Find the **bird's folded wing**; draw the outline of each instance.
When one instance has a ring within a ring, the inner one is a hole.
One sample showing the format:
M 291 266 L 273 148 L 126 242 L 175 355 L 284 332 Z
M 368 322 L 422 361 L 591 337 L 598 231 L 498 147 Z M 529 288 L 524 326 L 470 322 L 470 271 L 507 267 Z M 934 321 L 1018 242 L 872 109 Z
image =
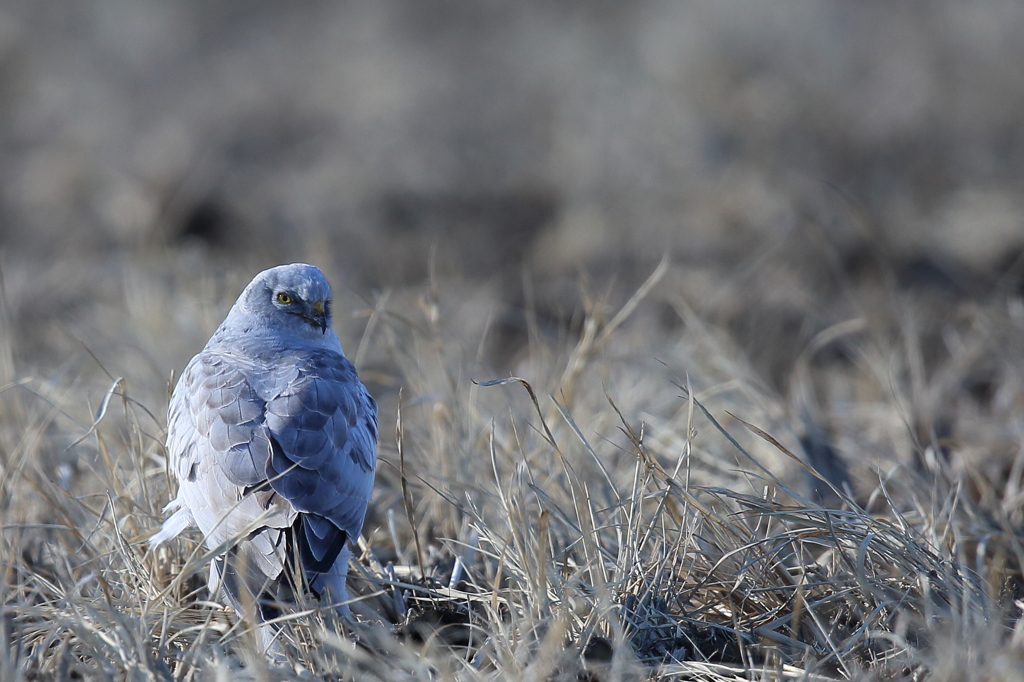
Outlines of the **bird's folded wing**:
M 286 384 L 278 387 L 278 394 L 267 401 L 266 424 L 271 440 L 271 455 L 266 468 L 271 486 L 300 512 L 318 517 L 310 520 L 307 535 L 314 555 L 326 550 L 317 546 L 320 538 L 329 543 L 337 541 L 319 519 L 328 521 L 351 537 L 359 535 L 372 488 L 376 458 L 376 404 L 359 381 L 353 367 L 343 355 L 333 351 L 323 350 L 314 352 L 297 362 L 289 375 L 295 377 Z
M 245 365 L 229 354 L 207 349 L 196 356 L 186 368 L 174 392 L 169 409 L 168 452 L 172 470 L 179 482 L 178 505 L 188 509 L 191 517 L 206 536 L 208 546 L 212 546 L 238 535 L 247 535 L 264 527 L 281 528 L 291 525 L 295 514 L 286 501 L 274 496 L 250 494 L 266 483 L 266 464 L 270 450 L 269 439 L 263 421 L 265 404 L 248 378 Z

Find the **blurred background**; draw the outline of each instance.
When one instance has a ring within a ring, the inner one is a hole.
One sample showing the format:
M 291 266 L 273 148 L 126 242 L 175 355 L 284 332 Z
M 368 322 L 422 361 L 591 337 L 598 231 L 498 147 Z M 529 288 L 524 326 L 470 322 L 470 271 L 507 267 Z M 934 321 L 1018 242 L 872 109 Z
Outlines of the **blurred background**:
M 2 383 L 31 377 L 37 386 L 76 387 L 94 409 L 114 376 L 125 376 L 135 395 L 161 416 L 169 378 L 201 347 L 245 283 L 261 268 L 301 259 L 321 266 L 335 285 L 338 334 L 383 404 L 407 381 L 367 323 L 374 309 L 420 312 L 444 329 L 454 365 L 476 380 L 517 373 L 536 381 L 543 375 L 530 348 L 538 339 L 573 345 L 587 313 L 607 321 L 668 254 L 671 265 L 605 358 L 622 369 L 594 380 L 622 400 L 629 420 L 672 420 L 684 376 L 794 444 L 802 438 L 808 455 L 830 443 L 848 456 L 916 462 L 927 454 L 955 452 L 999 479 L 1014 460 L 1020 441 L 1024 267 L 1024 5 L 1012 0 L 869 2 L 540 2 L 325 2 L 98 0 L 7 0 L 0 5 L 0 264 L 4 285 Z

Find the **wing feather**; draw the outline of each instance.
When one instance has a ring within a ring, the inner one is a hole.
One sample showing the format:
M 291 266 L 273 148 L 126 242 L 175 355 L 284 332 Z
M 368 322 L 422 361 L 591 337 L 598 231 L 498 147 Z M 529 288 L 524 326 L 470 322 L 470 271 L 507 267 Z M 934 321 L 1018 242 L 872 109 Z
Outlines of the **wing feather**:
M 194 357 L 182 374 L 172 396 L 169 407 L 167 447 L 173 473 L 179 482 L 178 500 L 190 510 L 195 523 L 206 536 L 208 546 L 215 546 L 237 532 L 243 532 L 268 512 L 269 507 L 245 498 L 245 490 L 266 482 L 266 462 L 270 454 L 270 445 L 262 422 L 265 404 L 249 381 L 239 363 L 232 363 L 230 356 L 207 349 Z M 287 526 L 291 521 L 277 513 L 276 518 L 259 521 L 263 525 Z
M 310 517 L 305 538 L 313 555 L 320 558 L 332 552 L 336 545 L 359 535 L 372 489 L 376 457 L 376 404 L 360 382 L 352 365 L 341 353 L 319 349 L 297 364 L 294 381 L 267 403 L 267 426 L 271 436 L 271 455 L 266 467 L 270 485 L 284 497 L 301 513 Z M 326 531 L 325 521 L 344 533 L 341 537 Z

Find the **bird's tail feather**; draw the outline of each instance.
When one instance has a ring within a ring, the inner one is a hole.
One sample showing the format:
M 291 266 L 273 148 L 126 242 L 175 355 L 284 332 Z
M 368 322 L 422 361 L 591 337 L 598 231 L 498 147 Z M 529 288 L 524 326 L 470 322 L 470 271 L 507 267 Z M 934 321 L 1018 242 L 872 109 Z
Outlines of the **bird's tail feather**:
M 190 510 L 186 507 L 182 506 L 172 515 L 166 519 L 162 525 L 161 529 L 150 538 L 149 543 L 151 547 L 156 547 L 175 537 L 187 528 L 195 526 L 194 520 Z
M 345 547 L 340 550 L 332 567 L 328 570 L 316 575 L 311 584 L 313 590 L 322 598 L 326 595 L 329 602 L 335 605 L 340 614 L 345 615 L 352 613 L 348 604 L 350 600 L 346 585 L 349 560 L 351 556 L 351 551 Z

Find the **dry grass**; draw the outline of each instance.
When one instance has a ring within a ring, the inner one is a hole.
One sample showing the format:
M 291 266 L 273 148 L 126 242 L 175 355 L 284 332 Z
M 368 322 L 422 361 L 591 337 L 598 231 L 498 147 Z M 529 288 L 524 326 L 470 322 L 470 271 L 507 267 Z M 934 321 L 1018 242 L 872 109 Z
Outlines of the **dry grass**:
M 81 421 L 85 385 L 29 377 L 4 387 L 0 493 L 3 629 L 10 646 L 0 651 L 0 679 L 113 679 L 602 680 L 1015 679 L 1024 663 L 1024 629 L 1019 625 L 1022 552 L 1021 456 L 1014 461 L 1002 491 L 931 442 L 918 448 L 920 465 L 878 470 L 860 463 L 857 495 L 824 481 L 772 435 L 789 409 L 751 381 L 741 355 L 681 301 L 672 301 L 686 321 L 687 342 L 662 346 L 660 375 L 630 363 L 653 330 L 644 300 L 668 268 L 664 263 L 634 297 L 615 309 L 599 298 L 588 301 L 578 337 L 551 341 L 532 328 L 520 378 L 480 382 L 472 362 L 489 329 L 484 318 L 473 333 L 447 318 L 459 309 L 434 292 L 408 305 L 381 298 L 370 315 L 368 342 L 382 357 L 363 376 L 385 373 L 403 390 L 385 392 L 377 492 L 351 584 L 359 598 L 353 623 L 327 622 L 316 604 L 299 604 L 284 624 L 288 664 L 270 665 L 255 652 L 248 628 L 204 592 L 208 558 L 195 533 L 152 552 L 144 541 L 157 525 L 168 497 L 161 407 L 137 403 L 123 380 L 113 380 L 88 424 Z M 877 337 L 863 343 L 863 372 L 901 376 L 870 350 Z M 903 390 L 893 383 L 889 403 L 861 405 L 898 423 Z M 822 481 L 828 508 L 807 493 L 803 473 Z M 675 378 L 671 366 L 693 369 Z
M 1022 553 L 1024 548 L 1024 107 L 1024 2 L 907 2 L 404 3 L 100 2 L 0 2 L 0 630 L 0 680 L 304 678 L 391 680 L 837 679 L 1019 680 L 1024 666 Z M 325 623 L 315 604 L 299 604 L 286 626 L 290 665 L 269 667 L 254 651 L 246 626 L 205 594 L 207 556 L 193 533 L 154 553 L 145 544 L 169 496 L 162 446 L 168 378 L 205 342 L 243 285 L 261 268 L 300 259 L 321 265 L 334 285 L 337 332 L 382 408 L 379 476 L 351 586 L 361 597 L 354 623 Z M 634 296 L 666 250 L 674 262 Z

